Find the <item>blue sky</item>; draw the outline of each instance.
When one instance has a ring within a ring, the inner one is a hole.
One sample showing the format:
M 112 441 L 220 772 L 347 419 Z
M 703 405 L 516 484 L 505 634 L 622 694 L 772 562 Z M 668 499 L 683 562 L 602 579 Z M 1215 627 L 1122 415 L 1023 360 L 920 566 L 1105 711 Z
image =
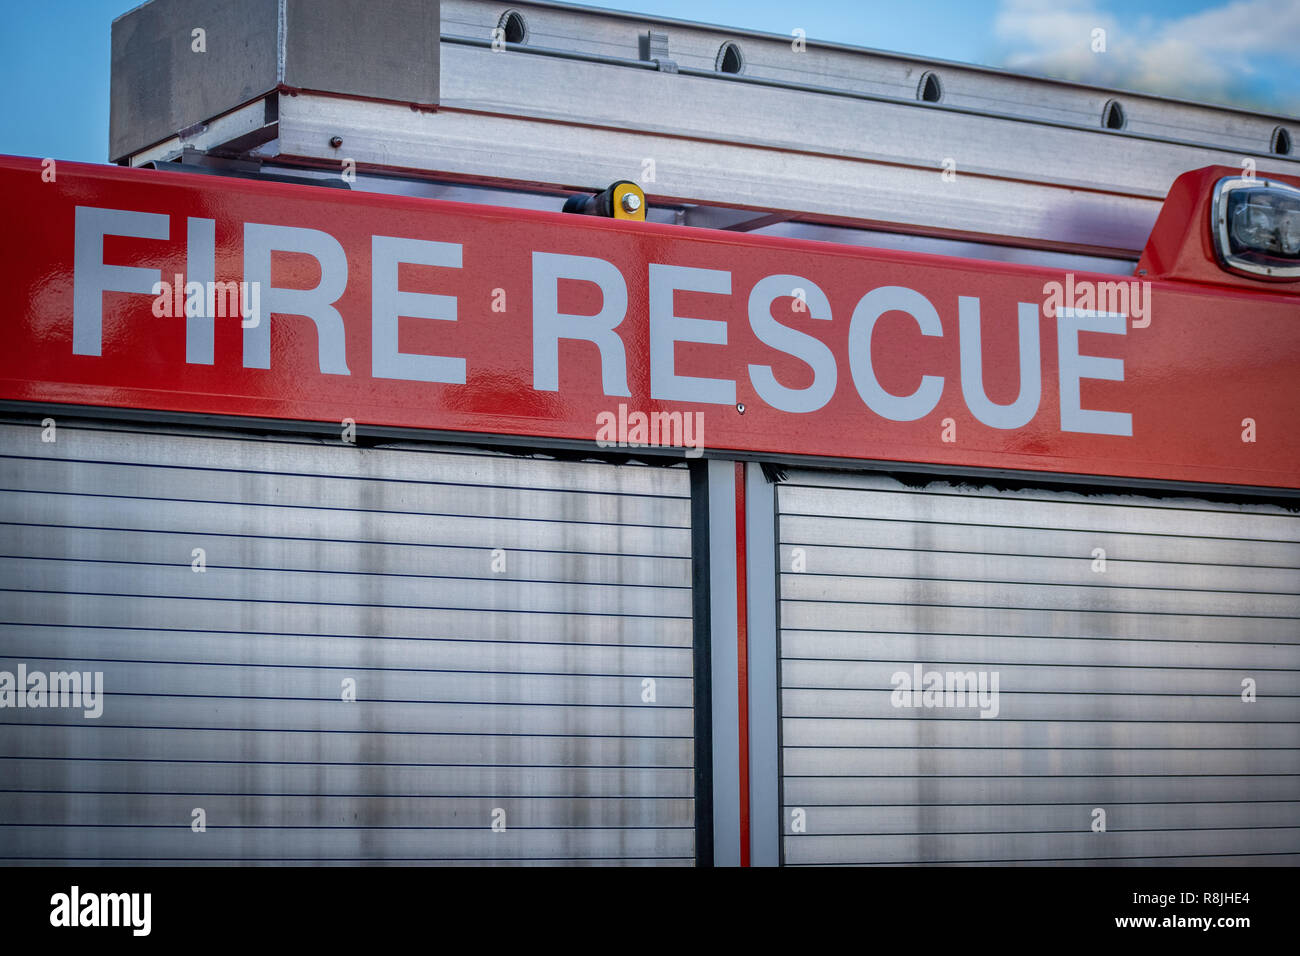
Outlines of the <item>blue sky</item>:
M 949 60 L 964 61 L 1300 117 L 1300 0 L 928 0 L 924 2 L 841 0 L 613 0 L 598 6 L 785 34 L 800 27 L 807 37 Z M 0 84 L 8 93 L 0 107 L 0 152 L 94 162 L 106 161 L 108 128 L 109 37 L 111 20 L 137 4 L 132 0 L 0 0 L 6 4 L 4 32 L 0 32 Z M 1107 30 L 1106 54 L 1093 54 L 1088 43 L 1095 28 Z

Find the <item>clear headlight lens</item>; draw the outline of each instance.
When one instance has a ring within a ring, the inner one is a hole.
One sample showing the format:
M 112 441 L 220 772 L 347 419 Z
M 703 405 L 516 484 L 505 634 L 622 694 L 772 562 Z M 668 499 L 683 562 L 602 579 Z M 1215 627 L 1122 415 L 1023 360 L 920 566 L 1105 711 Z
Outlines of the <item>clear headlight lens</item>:
M 1288 279 L 1300 278 L 1300 189 L 1276 181 L 1228 177 L 1217 184 L 1212 205 L 1215 246 L 1220 263 L 1226 269 L 1265 278 Z

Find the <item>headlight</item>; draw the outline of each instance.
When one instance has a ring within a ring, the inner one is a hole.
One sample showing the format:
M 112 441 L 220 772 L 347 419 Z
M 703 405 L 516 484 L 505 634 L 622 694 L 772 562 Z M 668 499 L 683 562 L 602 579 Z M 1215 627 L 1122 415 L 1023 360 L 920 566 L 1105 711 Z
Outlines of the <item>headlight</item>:
M 1212 229 L 1216 252 L 1221 266 L 1228 270 L 1260 277 L 1292 280 L 1300 277 L 1300 189 L 1273 180 L 1226 177 L 1216 184 L 1212 205 Z

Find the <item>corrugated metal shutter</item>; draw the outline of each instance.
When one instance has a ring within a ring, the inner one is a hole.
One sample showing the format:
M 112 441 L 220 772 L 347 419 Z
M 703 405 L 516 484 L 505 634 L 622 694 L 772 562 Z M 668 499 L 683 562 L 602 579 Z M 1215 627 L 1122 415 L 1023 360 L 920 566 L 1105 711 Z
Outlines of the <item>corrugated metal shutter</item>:
M 560 462 L 412 446 L 358 448 L 334 442 L 118 427 L 59 427 L 55 443 L 43 443 L 39 426 L 5 424 L 0 433 L 0 670 L 102 671 L 106 693 L 102 718 L 67 709 L 0 709 L 0 857 L 79 861 L 319 861 L 692 863 L 694 853 L 691 548 L 688 472 L 683 468 Z M 206 833 L 192 831 L 193 809 L 206 813 Z M 193 571 L 195 548 L 206 552 L 206 572 Z M 356 702 L 343 701 L 347 679 L 355 680 Z
M 1185 500 L 961 487 L 937 482 L 916 490 L 882 476 L 797 475 L 778 487 L 784 860 L 789 864 L 1021 863 L 1282 864 L 1300 861 L 1300 516 L 1278 507 Z M 963 695 L 914 699 L 905 691 L 919 664 L 923 687 L 929 672 L 998 677 L 997 711 Z M 1241 699 L 1247 677 L 1257 684 L 1257 702 Z M 1105 810 L 1105 832 L 1093 832 L 1096 809 Z

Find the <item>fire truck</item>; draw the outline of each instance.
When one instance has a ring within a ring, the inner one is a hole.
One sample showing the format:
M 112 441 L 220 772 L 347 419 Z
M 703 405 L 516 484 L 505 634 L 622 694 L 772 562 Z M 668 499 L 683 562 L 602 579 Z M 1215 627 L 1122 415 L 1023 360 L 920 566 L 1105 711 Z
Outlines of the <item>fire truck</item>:
M 151 0 L 113 22 L 109 165 L 0 157 L 0 188 L 7 214 L 5 343 L 0 361 L 0 859 L 17 864 L 847 865 L 1276 865 L 1300 863 L 1300 163 L 1300 120 L 806 39 L 552 3 L 479 0 Z

